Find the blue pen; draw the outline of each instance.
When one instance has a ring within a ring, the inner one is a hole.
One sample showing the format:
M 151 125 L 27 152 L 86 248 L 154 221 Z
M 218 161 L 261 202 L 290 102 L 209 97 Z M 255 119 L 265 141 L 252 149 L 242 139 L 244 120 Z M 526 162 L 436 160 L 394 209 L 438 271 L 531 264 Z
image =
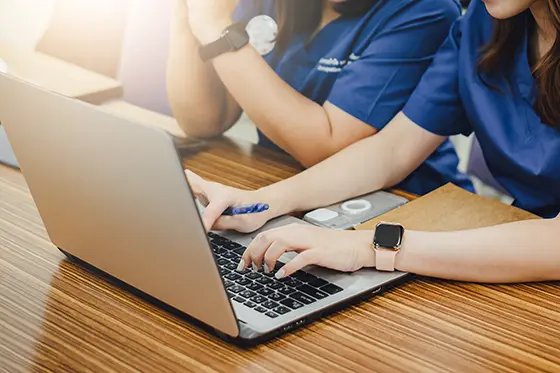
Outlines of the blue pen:
M 261 213 L 269 209 L 269 204 L 258 203 L 257 204 L 253 204 L 235 207 L 230 207 L 221 214 L 224 216 L 230 216 L 250 214 Z

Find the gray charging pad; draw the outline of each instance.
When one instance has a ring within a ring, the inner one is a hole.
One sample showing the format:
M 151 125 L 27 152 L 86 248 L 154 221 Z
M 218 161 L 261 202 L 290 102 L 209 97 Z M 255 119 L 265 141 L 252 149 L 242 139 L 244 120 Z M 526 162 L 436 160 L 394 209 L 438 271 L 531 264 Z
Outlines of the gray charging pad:
M 8 140 L 8 138 L 3 126 L 0 123 L 0 163 L 5 164 L 11 167 L 19 168 L 19 165 Z

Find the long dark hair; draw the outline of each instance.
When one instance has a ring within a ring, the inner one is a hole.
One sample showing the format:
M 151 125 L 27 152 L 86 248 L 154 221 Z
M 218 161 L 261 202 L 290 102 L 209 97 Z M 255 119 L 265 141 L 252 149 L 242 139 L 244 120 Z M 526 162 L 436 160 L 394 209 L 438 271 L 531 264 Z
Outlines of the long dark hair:
M 505 68 L 511 68 L 511 62 L 517 49 L 522 42 L 524 36 L 525 24 L 530 16 L 527 11 L 517 16 L 509 19 L 495 21 L 493 36 L 489 42 L 482 50 L 482 55 L 478 63 L 479 73 L 489 74 L 494 73 L 502 73 Z M 552 49 L 538 62 L 532 68 L 537 87 L 536 101 L 534 107 L 544 123 L 552 127 L 560 129 L 560 38 L 557 37 Z M 560 36 L 560 0 L 547 0 L 551 22 Z M 486 85 L 486 79 L 481 76 Z
M 323 5 L 325 0 L 276 0 L 276 11 L 278 16 L 279 32 L 276 42 L 276 49 L 283 52 L 287 47 L 295 34 L 312 35 L 320 25 L 322 18 Z M 348 0 L 344 2 L 333 4 L 334 10 L 344 15 L 358 15 L 367 12 L 378 0 Z

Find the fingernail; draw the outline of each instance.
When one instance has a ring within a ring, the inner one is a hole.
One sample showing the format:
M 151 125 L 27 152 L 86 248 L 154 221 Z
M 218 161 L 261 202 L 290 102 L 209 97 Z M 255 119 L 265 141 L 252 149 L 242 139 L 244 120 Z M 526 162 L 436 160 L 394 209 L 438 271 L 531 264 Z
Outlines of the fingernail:
M 268 265 L 265 263 L 263 267 L 264 267 L 264 272 L 265 274 L 269 274 L 270 272 Z
M 239 272 L 244 270 L 245 268 L 245 261 L 242 259 L 241 259 L 238 265 L 237 270 Z
M 252 268 L 254 272 L 258 272 L 259 270 L 259 269 L 255 263 L 252 263 Z
M 281 279 L 285 277 L 285 273 L 286 273 L 284 269 L 280 269 L 275 275 L 276 280 L 277 279 Z

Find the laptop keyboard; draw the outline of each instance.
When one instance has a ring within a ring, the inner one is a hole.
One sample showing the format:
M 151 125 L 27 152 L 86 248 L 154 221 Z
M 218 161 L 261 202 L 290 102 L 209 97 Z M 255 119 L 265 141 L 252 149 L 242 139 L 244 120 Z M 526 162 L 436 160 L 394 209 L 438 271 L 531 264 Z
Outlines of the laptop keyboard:
M 285 264 L 278 262 L 272 273 L 266 274 L 261 271 L 255 272 L 249 269 L 240 272 L 236 270 L 242 255 L 247 248 L 226 238 L 211 232 L 208 236 L 213 250 L 216 256 L 218 265 L 229 297 L 235 301 L 248 307 L 273 319 L 277 317 L 288 313 L 342 291 L 342 288 L 325 280 L 303 271 L 299 271 L 278 281 L 273 275 Z

